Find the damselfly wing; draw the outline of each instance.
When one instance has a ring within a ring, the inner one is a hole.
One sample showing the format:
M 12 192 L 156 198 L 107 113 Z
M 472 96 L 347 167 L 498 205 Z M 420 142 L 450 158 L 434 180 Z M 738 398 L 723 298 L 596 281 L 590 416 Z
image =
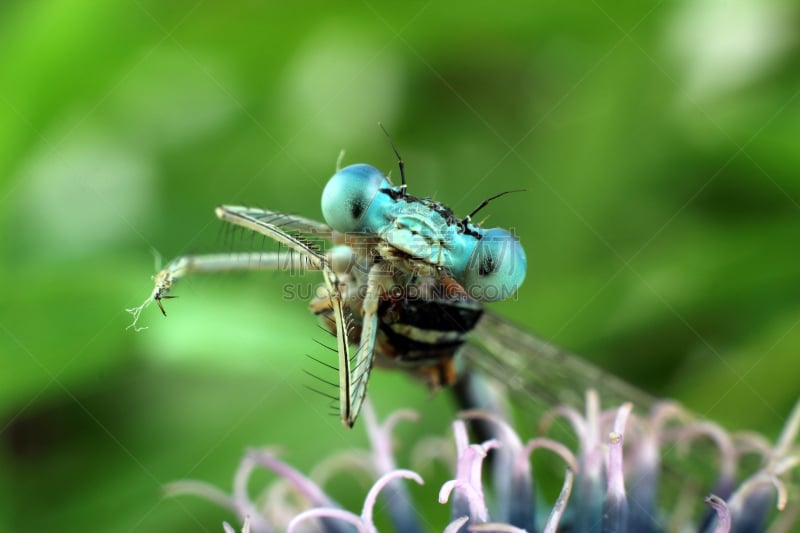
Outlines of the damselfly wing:
M 584 406 L 586 389 L 596 389 L 604 402 L 610 405 L 619 405 L 630 400 L 639 408 L 647 408 L 655 403 L 656 399 L 632 385 L 576 355 L 532 333 L 528 330 L 491 313 L 485 313 L 469 336 L 469 342 L 465 344 L 459 353 L 470 370 L 476 370 L 492 378 L 516 397 L 538 402 L 551 406 L 563 404 L 575 406 Z

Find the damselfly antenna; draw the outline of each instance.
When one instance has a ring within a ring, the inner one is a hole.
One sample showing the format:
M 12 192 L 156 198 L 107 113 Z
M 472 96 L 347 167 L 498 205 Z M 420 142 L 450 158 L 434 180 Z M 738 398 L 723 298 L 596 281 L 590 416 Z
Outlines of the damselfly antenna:
M 401 192 L 404 197 L 406 196 L 406 191 L 407 187 L 406 182 L 404 171 L 404 162 L 399 152 L 391 138 L 388 132 L 385 128 L 382 123 L 379 122 L 378 124 L 386 136 L 389 143 L 395 154 L 397 158 L 401 177 Z
M 471 218 L 492 201 L 498 198 L 511 193 L 521 192 L 525 192 L 527 189 L 519 189 L 513 190 L 505 191 L 490 197 L 484 200 L 471 212 L 460 222 L 462 226 L 466 224 L 471 221 Z

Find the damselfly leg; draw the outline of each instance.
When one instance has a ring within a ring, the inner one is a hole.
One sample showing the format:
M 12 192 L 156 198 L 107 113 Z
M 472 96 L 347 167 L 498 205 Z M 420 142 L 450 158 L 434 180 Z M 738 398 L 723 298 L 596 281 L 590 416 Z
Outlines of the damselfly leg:
M 270 238 L 287 248 L 287 252 L 187 255 L 176 258 L 155 276 L 155 288 L 148 302 L 154 300 L 165 315 L 162 300 L 175 297 L 170 293 L 176 281 L 188 275 L 240 271 L 277 270 L 302 271 L 321 271 L 324 283 L 324 295 L 316 298 L 310 304 L 316 314 L 324 315 L 331 322 L 329 327 L 337 339 L 339 379 L 339 411 L 342 422 L 349 427 L 353 425 L 362 407 L 373 362 L 378 328 L 378 305 L 382 294 L 392 283 L 391 273 L 383 263 L 373 264 L 365 277 L 366 291 L 362 302 L 357 294 L 360 287 L 353 272 L 355 258 L 351 258 L 338 247 L 332 247 L 326 255 L 315 242 L 314 238 L 333 240 L 333 233 L 326 225 L 306 219 L 266 210 L 236 206 L 219 206 L 215 213 L 221 220 L 250 230 Z M 361 329 L 357 339 L 352 339 L 353 327 L 349 313 L 361 310 Z M 357 350 L 353 353 L 350 346 L 352 341 L 358 341 Z M 137 318 L 141 307 L 130 310 Z

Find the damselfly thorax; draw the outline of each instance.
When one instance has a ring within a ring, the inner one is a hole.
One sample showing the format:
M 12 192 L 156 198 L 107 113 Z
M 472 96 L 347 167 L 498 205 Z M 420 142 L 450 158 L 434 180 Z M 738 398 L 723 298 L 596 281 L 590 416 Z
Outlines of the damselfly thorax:
M 343 270 L 335 271 L 340 282 L 339 291 L 353 317 L 347 329 L 348 341 L 355 345 L 362 337 L 362 305 L 368 289 L 367 264 L 383 263 L 378 310 L 378 326 L 373 359 L 375 366 L 402 369 L 421 378 L 433 390 L 452 385 L 456 379 L 454 360 L 456 353 L 483 313 L 483 307 L 480 302 L 470 297 L 456 281 L 442 273 L 442 269 L 428 265 L 390 246 L 362 242 L 355 236 L 349 235 L 346 249 L 334 249 L 333 255 L 343 256 L 350 250 L 368 250 L 367 257 L 358 259 L 354 255 L 350 261 L 331 261 L 337 267 L 348 266 Z M 331 296 L 325 285 L 321 285 L 317 295 L 310 303 L 310 310 L 322 319 L 322 323 L 332 334 L 337 335 Z

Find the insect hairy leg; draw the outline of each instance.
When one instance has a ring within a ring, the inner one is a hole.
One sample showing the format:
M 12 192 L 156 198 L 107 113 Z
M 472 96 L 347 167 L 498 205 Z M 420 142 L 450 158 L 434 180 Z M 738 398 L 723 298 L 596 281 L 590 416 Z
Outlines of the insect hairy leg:
M 350 352 L 348 342 L 347 325 L 338 279 L 335 273 L 326 264 L 323 268 L 324 279 L 327 288 L 329 301 L 336 327 L 337 349 L 339 357 L 339 411 L 343 422 L 347 427 L 352 427 L 355 417 L 352 412 L 351 383 L 351 371 Z
M 362 308 L 362 330 L 358 347 L 352 367 L 348 372 L 349 390 L 350 394 L 348 410 L 350 418 L 343 417 L 343 422 L 351 427 L 359 413 L 365 397 L 367 386 L 375 355 L 375 344 L 378 327 L 378 305 L 381 295 L 387 291 L 392 282 L 391 267 L 388 263 L 376 263 L 370 268 L 367 278 L 367 289 Z

